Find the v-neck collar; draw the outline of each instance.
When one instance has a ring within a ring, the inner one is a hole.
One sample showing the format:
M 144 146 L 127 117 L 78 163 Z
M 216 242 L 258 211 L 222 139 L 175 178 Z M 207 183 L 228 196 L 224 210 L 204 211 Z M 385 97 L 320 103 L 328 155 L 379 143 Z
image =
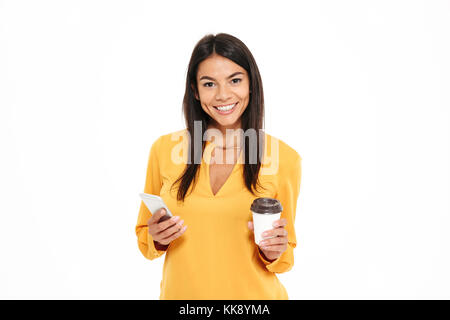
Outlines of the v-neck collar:
M 217 145 L 207 139 L 205 149 L 206 160 L 205 164 L 206 168 L 206 182 L 208 186 L 209 195 L 214 198 L 219 197 L 221 193 L 227 186 L 235 173 L 244 163 L 244 151 L 242 148 L 240 151 L 240 155 L 236 163 L 234 164 L 233 169 L 229 175 L 224 183 L 217 192 L 216 194 L 213 193 L 211 184 L 210 173 L 210 168 L 211 158 L 212 152 Z

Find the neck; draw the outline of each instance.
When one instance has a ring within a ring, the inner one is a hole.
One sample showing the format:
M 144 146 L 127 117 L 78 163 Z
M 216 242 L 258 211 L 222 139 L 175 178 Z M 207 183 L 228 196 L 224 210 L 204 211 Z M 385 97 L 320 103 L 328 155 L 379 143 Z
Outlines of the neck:
M 237 149 L 241 148 L 242 133 L 242 129 L 240 127 L 232 128 L 217 127 L 210 124 L 207 129 L 215 129 L 220 131 L 221 135 L 214 131 L 216 130 L 207 130 L 207 140 L 213 142 L 218 148 L 227 149 Z M 230 132 L 227 134 L 226 129 L 229 129 Z

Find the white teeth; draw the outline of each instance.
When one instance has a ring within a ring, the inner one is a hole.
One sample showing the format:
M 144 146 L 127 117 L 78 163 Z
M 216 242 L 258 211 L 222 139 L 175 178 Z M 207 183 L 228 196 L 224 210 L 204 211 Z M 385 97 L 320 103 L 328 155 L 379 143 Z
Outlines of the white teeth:
M 236 104 L 236 103 L 231 105 L 220 107 L 216 107 L 218 110 L 223 111 L 228 111 L 232 109 Z

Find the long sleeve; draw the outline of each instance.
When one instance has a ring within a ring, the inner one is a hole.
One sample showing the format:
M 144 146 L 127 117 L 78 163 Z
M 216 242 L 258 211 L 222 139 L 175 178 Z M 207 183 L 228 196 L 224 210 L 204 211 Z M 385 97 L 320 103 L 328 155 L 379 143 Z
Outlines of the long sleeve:
M 165 253 L 166 251 L 159 250 L 155 248 L 152 236 L 148 233 L 148 226 L 147 222 L 151 218 L 152 214 L 146 206 L 143 201 L 141 201 L 137 224 L 135 228 L 139 250 L 148 259 L 152 260 L 159 257 Z M 160 167 L 158 157 L 158 152 L 160 149 L 161 138 L 158 138 L 153 144 L 151 148 L 148 162 L 144 193 L 159 195 L 162 185 L 162 181 L 160 173 Z
M 272 262 L 265 260 L 258 249 L 258 254 L 268 270 L 275 273 L 282 273 L 291 270 L 294 264 L 294 257 L 293 250 L 296 246 L 297 243 L 295 229 L 295 220 L 298 197 L 299 197 L 301 178 L 301 162 L 302 158 L 296 153 L 296 157 L 293 162 L 280 168 L 279 183 L 277 192 L 275 198 L 281 202 L 283 209 L 281 214 L 281 218 L 285 218 L 287 221 L 285 228 L 288 232 L 288 243 L 286 251 L 282 253 L 280 257 Z

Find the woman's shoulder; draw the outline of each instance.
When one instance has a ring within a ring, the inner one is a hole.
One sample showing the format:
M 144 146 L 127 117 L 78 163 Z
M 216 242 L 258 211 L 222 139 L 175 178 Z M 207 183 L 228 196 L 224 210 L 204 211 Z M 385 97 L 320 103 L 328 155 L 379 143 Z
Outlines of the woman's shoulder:
M 270 146 L 272 154 L 274 154 L 274 152 L 278 152 L 279 157 L 280 165 L 285 165 L 289 166 L 290 164 L 294 164 L 303 159 L 298 152 L 290 145 L 284 140 L 267 133 L 265 133 L 266 138 L 268 146 Z
M 186 140 L 181 138 L 185 137 L 186 130 L 178 130 L 172 132 L 160 134 L 153 142 L 152 149 L 157 157 L 160 169 L 160 173 L 163 178 L 171 180 L 179 176 L 184 168 L 186 163 L 183 150 L 185 146 L 184 144 Z
M 153 145 L 160 151 L 170 149 L 181 142 L 186 141 L 183 139 L 187 137 L 187 129 L 183 129 L 181 130 L 173 131 L 168 133 L 164 133 L 160 135 L 153 141 Z

